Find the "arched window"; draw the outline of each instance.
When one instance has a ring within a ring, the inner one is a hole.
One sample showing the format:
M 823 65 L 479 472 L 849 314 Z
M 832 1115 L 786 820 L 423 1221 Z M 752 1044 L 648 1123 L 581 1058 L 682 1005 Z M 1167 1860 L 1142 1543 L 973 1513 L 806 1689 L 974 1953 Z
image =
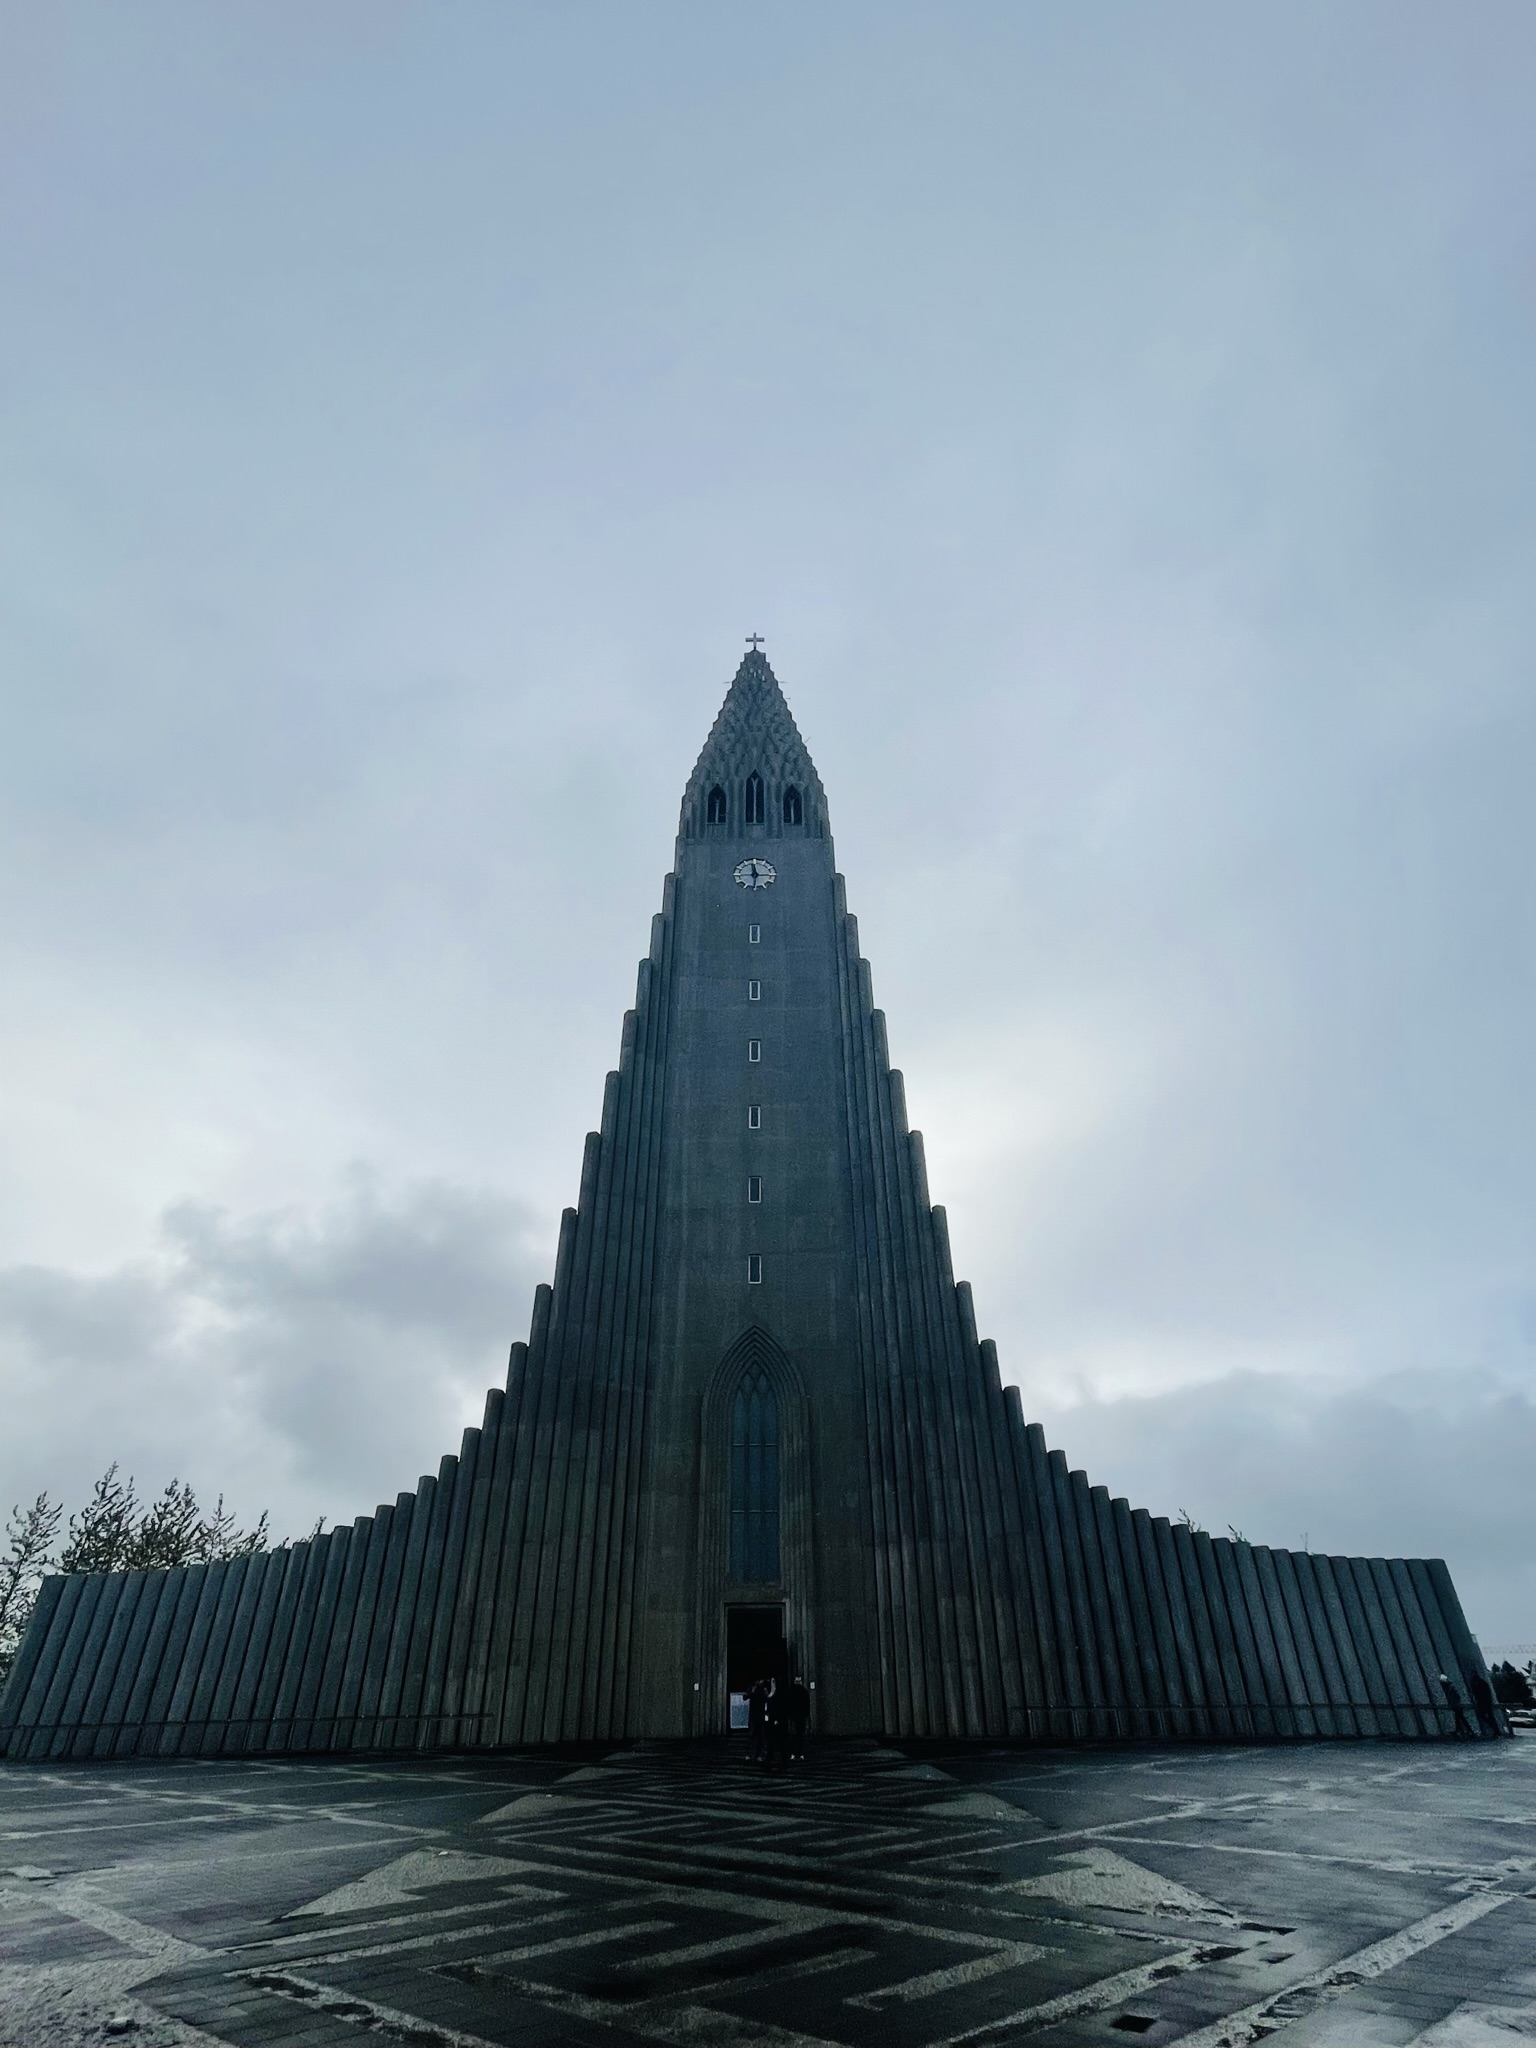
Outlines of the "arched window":
M 787 825 L 798 825 L 802 823 L 802 803 L 800 794 L 797 788 L 791 785 L 785 788 L 782 801 L 783 822 Z
M 725 793 L 722 787 L 716 785 L 710 789 L 707 799 L 706 822 L 711 825 L 725 823 L 727 819 L 727 805 Z
M 744 819 L 747 824 L 760 824 L 764 822 L 764 786 L 759 774 L 754 770 L 747 779 L 745 787 Z
M 760 1370 L 742 1381 L 734 1397 L 731 1414 L 730 1575 L 737 1582 L 760 1583 L 776 1581 L 780 1578 L 780 1494 L 777 1401 L 767 1375 Z

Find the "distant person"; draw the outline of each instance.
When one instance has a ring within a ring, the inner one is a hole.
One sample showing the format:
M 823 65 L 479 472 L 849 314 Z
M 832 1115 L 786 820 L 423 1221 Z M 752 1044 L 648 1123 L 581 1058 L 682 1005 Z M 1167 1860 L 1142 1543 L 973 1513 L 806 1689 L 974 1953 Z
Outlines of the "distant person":
M 767 1716 L 768 1682 L 760 1678 L 751 1688 L 748 1697 L 748 1762 L 763 1762 L 767 1753 Z
M 1506 1659 L 1492 1667 L 1490 1673 L 1495 1699 L 1503 1707 L 1527 1708 L 1536 1703 L 1527 1675 Z
M 1484 1732 L 1497 1736 L 1509 1732 L 1498 1707 L 1491 1687 L 1487 1679 L 1477 1672 L 1469 1674 L 1468 1682 L 1480 1725 Z
M 1455 1718 L 1452 1733 L 1457 1736 L 1475 1737 L 1476 1731 L 1469 1720 L 1461 1694 L 1447 1674 L 1442 1671 L 1438 1676 L 1448 1706 L 1452 1708 Z
M 796 1674 L 788 1691 L 787 1700 L 787 1715 L 789 1730 L 789 1752 L 791 1761 L 804 1761 L 806 1754 L 808 1725 L 811 1705 L 809 1692 L 802 1677 Z
M 772 1770 L 776 1762 L 781 1766 L 787 1765 L 789 1728 L 788 1689 L 775 1678 L 769 1678 L 766 1705 L 767 1729 L 767 1767 Z

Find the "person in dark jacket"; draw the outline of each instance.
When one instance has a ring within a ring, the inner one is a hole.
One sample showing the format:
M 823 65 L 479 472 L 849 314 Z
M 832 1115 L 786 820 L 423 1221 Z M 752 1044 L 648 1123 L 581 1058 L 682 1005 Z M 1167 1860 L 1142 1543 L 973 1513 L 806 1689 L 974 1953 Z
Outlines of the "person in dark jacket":
M 1447 1673 L 1441 1672 L 1438 1676 L 1447 1704 L 1453 1711 L 1455 1717 L 1452 1732 L 1455 1736 L 1475 1737 L 1476 1732 L 1469 1720 L 1461 1694 Z
M 789 1752 L 791 1761 L 804 1761 L 807 1747 L 807 1734 L 810 1711 L 810 1695 L 802 1677 L 796 1674 L 788 1690 L 787 1701 L 787 1714 L 789 1729 Z
M 768 1692 L 766 1704 L 767 1726 L 767 1768 L 772 1769 L 776 1763 L 782 1767 L 787 1766 L 789 1730 L 788 1688 L 776 1678 L 768 1680 Z
M 1496 1703 L 1492 1688 L 1487 1679 L 1474 1670 L 1468 1676 L 1469 1687 L 1480 1725 L 1484 1732 L 1497 1736 L 1511 1733 L 1506 1717 Z
M 748 1762 L 763 1762 L 767 1753 L 767 1706 L 769 1682 L 760 1678 L 751 1688 L 748 1697 Z

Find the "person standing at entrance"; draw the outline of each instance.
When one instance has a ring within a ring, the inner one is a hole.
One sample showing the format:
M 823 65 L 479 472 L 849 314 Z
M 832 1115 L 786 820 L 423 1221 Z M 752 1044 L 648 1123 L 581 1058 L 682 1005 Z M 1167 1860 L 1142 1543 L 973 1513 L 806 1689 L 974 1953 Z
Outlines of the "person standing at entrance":
M 767 1731 L 767 1769 L 773 1769 L 776 1763 L 787 1767 L 789 1729 L 787 1688 L 775 1678 L 769 1678 L 766 1705 Z
M 810 1711 L 810 1696 L 802 1676 L 796 1674 L 789 1688 L 787 1698 L 787 1715 L 789 1734 L 789 1753 L 791 1761 L 804 1761 L 806 1753 L 808 1724 Z
M 748 1698 L 748 1762 L 762 1762 L 767 1755 L 767 1716 L 769 1681 L 759 1679 L 752 1685 Z

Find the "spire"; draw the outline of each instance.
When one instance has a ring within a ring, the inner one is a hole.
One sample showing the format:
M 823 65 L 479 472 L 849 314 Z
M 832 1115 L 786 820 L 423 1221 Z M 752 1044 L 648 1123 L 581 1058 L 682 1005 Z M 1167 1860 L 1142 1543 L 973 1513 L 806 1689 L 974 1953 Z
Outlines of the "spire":
M 707 820 L 710 792 L 717 789 L 725 795 L 728 817 L 734 822 L 743 816 L 738 796 L 747 777 L 756 772 L 764 784 L 768 820 L 782 819 L 785 791 L 798 794 L 805 827 L 815 837 L 827 833 L 826 795 L 767 657 L 753 643 L 741 661 L 685 789 L 679 830 L 683 838 L 701 837 Z

